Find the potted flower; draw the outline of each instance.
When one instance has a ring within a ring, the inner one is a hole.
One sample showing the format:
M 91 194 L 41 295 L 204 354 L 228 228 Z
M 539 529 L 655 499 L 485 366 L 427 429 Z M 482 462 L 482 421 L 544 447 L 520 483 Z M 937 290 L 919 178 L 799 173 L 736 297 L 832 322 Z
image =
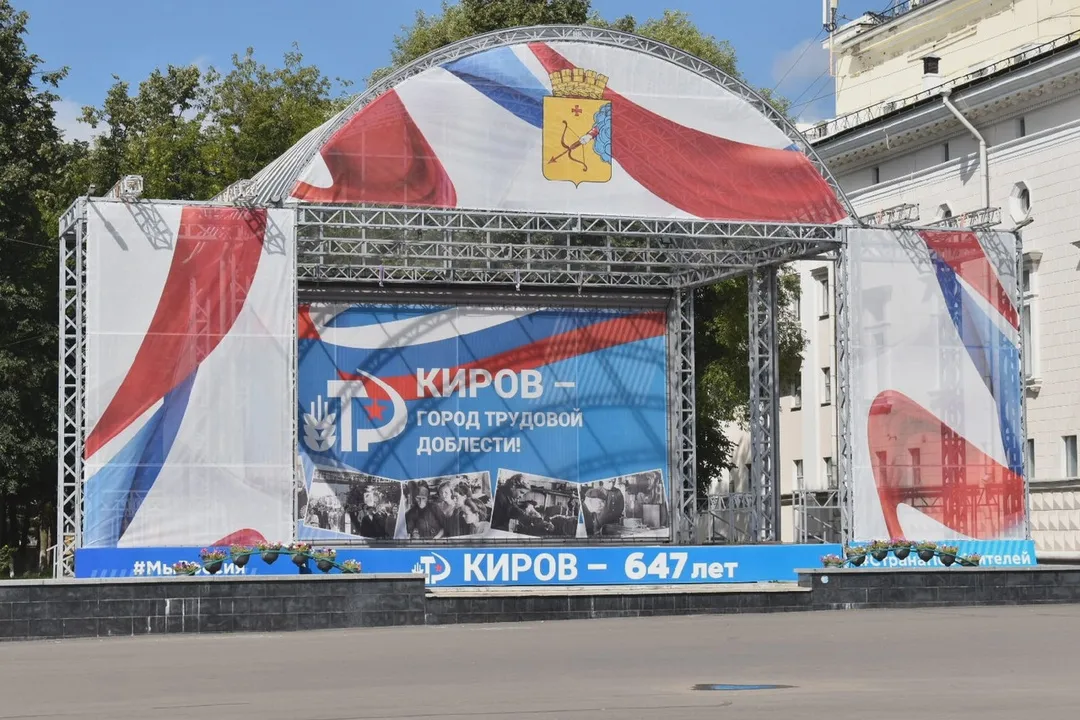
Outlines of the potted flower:
M 915 547 L 918 557 L 924 562 L 930 562 L 933 558 L 937 549 L 936 543 L 923 541 L 916 544 Z
M 890 548 L 894 555 L 899 560 L 903 560 L 908 557 L 914 545 L 911 541 L 901 538 L 895 538 L 890 541 Z
M 262 542 L 255 546 L 260 553 L 262 560 L 268 564 L 272 564 L 275 562 L 283 548 L 282 544 L 277 542 L 270 543 Z
M 317 568 L 323 572 L 328 572 L 335 566 L 336 552 L 333 548 L 321 548 L 313 551 L 313 556 L 316 561 Z
M 958 558 L 959 565 L 966 567 L 975 567 L 979 565 L 981 560 L 981 554 L 972 554 L 970 555 Z
M 200 556 L 203 566 L 211 574 L 215 574 L 221 570 L 226 556 L 226 552 L 217 548 L 201 549 Z
M 176 575 L 184 575 L 191 576 L 197 573 L 202 567 L 199 563 L 183 560 L 182 560 L 172 565 L 172 569 Z
M 955 562 L 958 551 L 958 547 L 953 545 L 942 545 L 937 549 L 942 563 L 946 566 L 950 566 Z
M 240 545 L 232 545 L 230 548 L 230 555 L 232 560 L 236 566 L 241 568 L 246 566 L 251 555 L 254 551 L 251 547 Z
M 299 567 L 306 566 L 310 558 L 312 547 L 311 543 L 295 542 L 290 545 L 288 549 L 292 557 L 293 563 Z
M 845 550 L 848 562 L 854 566 L 860 566 L 865 562 L 866 556 L 866 548 L 861 546 L 857 547 L 848 546 Z
M 357 574 L 361 573 L 361 565 L 359 561 L 352 559 L 347 559 L 341 565 L 341 569 L 342 573 Z
M 874 560 L 879 562 L 884 560 L 887 557 L 890 550 L 890 543 L 883 540 L 875 540 L 870 543 L 868 550 L 871 556 Z
M 833 554 L 827 554 L 821 558 L 824 567 L 842 567 L 844 560 L 839 555 Z

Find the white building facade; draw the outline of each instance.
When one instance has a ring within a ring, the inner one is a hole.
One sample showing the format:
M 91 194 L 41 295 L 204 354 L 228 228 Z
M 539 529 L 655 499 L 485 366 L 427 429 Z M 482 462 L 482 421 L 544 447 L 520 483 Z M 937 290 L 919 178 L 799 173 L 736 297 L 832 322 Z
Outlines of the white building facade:
M 839 117 L 806 129 L 807 137 L 842 186 L 859 215 L 883 225 L 899 214 L 915 225 L 995 225 L 1003 229 L 1022 227 L 1025 258 L 1023 332 L 1025 355 L 1027 434 L 1025 462 L 1030 483 L 1032 532 L 1041 558 L 1080 556 L 1080 473 L 1077 466 L 1077 439 L 1080 434 L 1080 0 L 907 0 L 885 16 L 865 16 L 837 30 L 832 37 Z M 780 419 L 782 516 L 782 540 L 839 539 L 836 457 L 835 374 L 831 263 L 824 260 L 798 263 L 802 292 L 798 313 L 807 339 L 800 388 L 785 389 Z M 721 490 L 745 490 L 744 471 L 736 471 Z

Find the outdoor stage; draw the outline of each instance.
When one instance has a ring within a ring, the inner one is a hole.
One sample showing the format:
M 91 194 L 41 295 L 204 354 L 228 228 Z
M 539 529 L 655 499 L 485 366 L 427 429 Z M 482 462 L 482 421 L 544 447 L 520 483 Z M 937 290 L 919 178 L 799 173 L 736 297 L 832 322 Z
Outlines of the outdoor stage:
M 105 198 L 78 198 L 62 218 L 56 576 L 72 583 L 0 586 L 0 620 L 12 637 L 283 629 L 862 606 L 893 602 L 980 602 L 1051 599 L 1056 575 L 995 573 L 1000 566 L 1034 566 L 1023 464 L 1024 421 L 1019 322 L 1019 235 L 984 228 L 914 227 L 859 217 L 804 138 L 756 92 L 699 59 L 646 38 L 596 28 L 553 26 L 501 31 L 455 43 L 387 76 L 261 171 L 206 203 L 141 199 L 141 177 L 125 176 Z M 781 266 L 820 256 L 836 261 L 819 292 L 817 315 L 835 322 L 835 357 L 802 373 L 807 382 L 823 379 L 837 410 L 835 465 L 838 524 L 822 544 L 779 545 L 783 489 L 779 450 L 781 317 L 803 306 L 783 299 Z M 700 507 L 696 295 L 711 284 L 746 277 L 748 389 L 745 412 L 751 443 L 747 482 L 724 491 L 731 517 Z M 850 544 L 885 538 L 940 541 L 992 568 L 880 574 L 875 567 L 832 573 L 827 587 L 798 575 Z M 267 565 L 257 555 L 283 546 L 363 566 L 361 576 L 291 577 L 288 559 Z M 201 547 L 224 564 L 221 578 L 174 578 L 174 564 L 198 560 Z M 705 511 L 722 527 L 721 537 L 701 537 Z M 227 559 L 254 553 L 245 569 Z M 1024 580 L 1011 596 L 1005 576 Z

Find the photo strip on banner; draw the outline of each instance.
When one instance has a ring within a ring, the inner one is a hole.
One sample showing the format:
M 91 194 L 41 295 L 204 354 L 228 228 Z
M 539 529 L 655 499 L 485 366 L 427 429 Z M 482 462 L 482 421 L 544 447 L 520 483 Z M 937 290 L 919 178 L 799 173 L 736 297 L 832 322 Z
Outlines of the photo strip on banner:
M 304 479 L 298 493 L 297 535 L 304 540 L 359 542 L 390 540 L 424 543 L 460 539 L 603 539 L 623 537 L 665 538 L 670 534 L 669 510 L 666 315 L 661 310 L 435 306 L 392 304 L 311 304 L 298 308 L 298 459 Z M 370 520 L 359 530 L 365 513 L 387 518 L 385 531 L 376 532 Z M 586 495 L 593 506 L 599 497 L 612 499 L 598 511 L 583 512 Z

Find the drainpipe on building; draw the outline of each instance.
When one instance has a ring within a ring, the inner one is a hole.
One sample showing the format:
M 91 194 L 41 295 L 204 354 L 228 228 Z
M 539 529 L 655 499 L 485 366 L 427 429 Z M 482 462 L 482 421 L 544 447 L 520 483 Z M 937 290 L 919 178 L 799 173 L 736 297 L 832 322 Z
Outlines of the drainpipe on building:
M 982 173 L 983 185 L 983 208 L 990 208 L 990 180 L 988 162 L 987 144 L 985 139 L 974 126 L 950 100 L 951 89 L 947 87 L 942 89 L 940 94 L 944 105 L 965 127 L 979 143 L 980 164 Z

